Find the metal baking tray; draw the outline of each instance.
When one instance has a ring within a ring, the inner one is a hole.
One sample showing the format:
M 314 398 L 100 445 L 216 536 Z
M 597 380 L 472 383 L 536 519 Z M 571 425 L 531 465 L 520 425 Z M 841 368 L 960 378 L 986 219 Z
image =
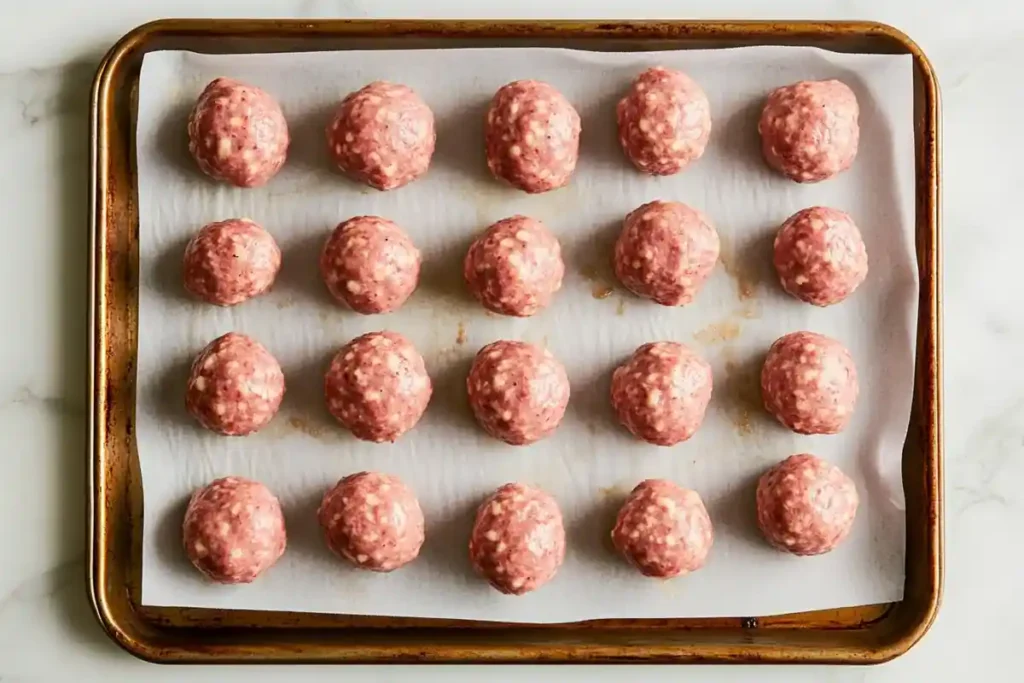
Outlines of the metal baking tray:
M 939 94 L 933 68 L 918 46 L 895 28 L 871 22 L 577 21 L 162 20 L 135 28 L 112 48 L 99 67 L 91 94 L 90 265 L 89 387 L 88 584 L 94 609 L 107 634 L 127 651 L 148 661 L 171 663 L 492 662 L 809 663 L 873 664 L 905 653 L 929 629 L 940 603 L 943 567 L 939 178 Z M 139 281 L 137 194 L 133 120 L 142 59 L 147 52 L 172 49 L 211 53 L 478 47 L 560 47 L 606 51 L 636 51 L 723 48 L 753 45 L 801 45 L 847 52 L 913 55 L 916 164 L 916 239 L 920 286 L 914 401 L 902 459 L 907 521 L 905 598 L 896 603 L 777 616 L 635 620 L 624 619 L 548 625 L 501 624 L 443 620 L 141 606 L 141 540 L 143 496 L 134 434 Z

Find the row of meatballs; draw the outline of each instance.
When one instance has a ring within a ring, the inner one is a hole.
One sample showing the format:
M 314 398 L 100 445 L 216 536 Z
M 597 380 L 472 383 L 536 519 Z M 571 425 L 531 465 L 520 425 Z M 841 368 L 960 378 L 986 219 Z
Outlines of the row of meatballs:
M 680 202 L 656 201 L 644 204 L 628 214 L 614 248 L 613 263 L 618 280 L 632 293 L 668 307 L 692 303 L 719 260 L 720 239 L 706 215 Z M 462 262 L 466 287 L 486 309 L 502 315 L 528 317 L 548 306 L 562 285 L 565 269 L 559 240 L 541 221 L 518 214 L 494 223 L 473 241 Z M 405 231 L 392 221 L 376 216 L 357 216 L 340 223 L 323 244 L 319 264 L 321 275 L 334 299 L 361 314 L 376 314 L 398 310 L 413 293 L 419 282 L 422 255 Z M 858 288 L 868 274 L 868 256 L 860 231 L 848 213 L 816 205 L 797 212 L 782 224 L 774 241 L 773 262 L 783 288 L 792 295 L 813 305 L 826 306 L 842 302 Z M 281 267 L 281 252 L 272 235 L 252 220 L 239 218 L 207 224 L 188 241 L 183 258 L 183 279 L 186 290 L 203 301 L 222 306 L 236 305 L 270 290 Z
M 373 442 L 393 442 L 420 422 L 434 391 L 422 357 L 409 340 L 392 331 L 366 333 L 345 344 L 334 356 L 323 379 L 327 410 L 357 438 Z M 547 348 L 525 342 L 502 340 L 484 346 L 477 354 L 465 381 L 470 405 L 477 422 L 491 436 L 512 445 L 529 445 L 552 434 L 562 421 L 570 396 L 570 384 L 564 367 Z M 634 437 L 658 446 L 670 446 L 690 439 L 702 424 L 713 390 L 712 369 L 704 359 L 682 343 L 663 341 L 644 344 L 613 372 L 609 399 L 620 422 Z M 761 383 L 764 406 L 780 423 L 800 434 L 834 434 L 843 431 L 853 414 L 860 388 L 852 355 L 840 342 L 821 334 L 803 331 L 784 335 L 770 347 L 762 368 Z M 250 435 L 268 424 L 280 408 L 285 392 L 285 377 L 276 359 L 262 344 L 247 336 L 232 332 L 215 339 L 194 359 L 187 385 L 185 406 L 203 427 L 228 436 Z
M 209 579 L 225 584 L 250 583 L 283 555 L 286 545 L 285 521 L 279 501 L 264 484 L 240 477 L 225 477 L 193 492 L 183 522 L 183 546 L 193 565 Z M 562 515 L 556 499 L 538 487 L 521 483 L 507 483 L 486 497 L 478 508 L 468 543 L 469 559 L 476 572 L 502 593 L 522 596 L 554 578 L 566 555 L 566 538 Z M 344 478 L 326 492 L 316 514 L 329 549 L 356 568 L 388 573 L 415 560 L 425 540 L 424 516 L 415 493 L 395 475 L 361 471 Z M 779 549 L 802 557 L 830 552 L 846 538 L 853 525 L 859 501 L 855 484 L 839 468 L 811 454 L 797 454 L 782 461 L 760 476 L 755 497 L 757 522 L 768 543 Z M 688 574 L 704 566 L 713 545 L 714 534 L 711 519 L 699 494 L 665 479 L 647 479 L 636 485 L 621 507 L 610 536 L 615 549 L 644 576 L 666 579 Z
M 337 167 L 351 178 L 379 190 L 391 190 L 410 183 L 427 172 L 436 144 L 434 115 L 428 105 L 408 86 L 377 80 L 344 97 L 326 128 L 326 144 Z M 528 193 L 546 192 L 568 184 L 578 162 L 581 118 L 566 97 L 549 83 L 522 79 L 502 86 L 492 98 L 486 116 L 484 141 L 488 168 L 496 178 Z M 287 122 L 275 98 L 259 88 L 226 78 L 218 78 L 207 85 L 195 104 L 188 121 L 189 148 L 200 169 L 213 178 L 244 188 L 266 184 L 285 164 L 290 141 Z M 839 80 L 803 81 L 776 89 L 767 98 L 758 124 L 764 157 L 769 166 L 797 182 L 821 182 L 852 166 L 859 141 L 859 107 L 853 91 Z M 704 154 L 712 128 L 710 104 L 702 88 L 684 72 L 655 66 L 639 73 L 617 106 L 618 138 L 626 156 L 640 172 L 660 176 L 677 174 Z

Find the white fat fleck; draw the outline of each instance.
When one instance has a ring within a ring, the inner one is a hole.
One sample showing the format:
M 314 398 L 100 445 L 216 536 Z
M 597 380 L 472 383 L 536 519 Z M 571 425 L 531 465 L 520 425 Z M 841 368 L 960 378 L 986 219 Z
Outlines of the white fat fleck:
M 371 493 L 366 493 L 365 500 L 366 504 L 372 507 L 377 505 L 380 503 L 380 499 L 375 494 Z
M 501 514 L 503 510 L 503 506 L 498 501 L 493 501 L 490 507 L 491 512 L 493 515 L 497 515 Z
M 356 557 L 357 562 L 361 564 L 362 564 L 368 561 L 369 557 L 365 554 L 358 554 Z
M 218 140 L 218 157 L 223 159 L 229 156 L 232 150 L 232 143 L 231 138 L 223 137 Z
M 218 526 L 218 533 L 221 538 L 226 538 L 230 532 L 230 525 L 226 522 L 220 522 Z
M 647 395 L 647 405 L 650 407 L 655 407 L 660 403 L 661 399 L 661 392 L 657 389 L 650 389 Z
M 511 583 L 513 589 L 518 589 L 522 587 L 525 583 L 525 579 L 521 577 L 516 577 L 518 578 L 513 579 Z
M 497 532 L 493 530 L 488 530 L 485 534 L 486 539 L 493 542 L 498 540 L 499 536 Z
M 229 126 L 236 128 L 241 127 L 243 123 L 243 118 L 236 116 L 234 116 L 229 119 Z
M 194 386 L 198 391 L 202 391 L 206 388 L 207 382 L 205 378 L 199 375 L 194 382 Z
M 351 293 L 355 294 L 359 294 L 362 290 L 362 286 L 358 281 L 351 280 L 346 283 L 346 289 Z
M 230 553 L 230 557 L 233 559 L 240 559 L 243 555 L 243 550 L 239 548 L 233 548 Z
M 214 412 L 218 415 L 224 415 L 226 411 L 226 406 L 222 403 L 218 403 L 214 405 Z

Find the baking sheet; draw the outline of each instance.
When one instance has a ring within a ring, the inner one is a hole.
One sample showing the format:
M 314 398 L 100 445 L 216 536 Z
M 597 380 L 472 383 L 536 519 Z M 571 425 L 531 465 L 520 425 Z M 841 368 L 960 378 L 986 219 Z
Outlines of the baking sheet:
M 540 623 L 610 618 L 765 615 L 900 600 L 904 581 L 904 524 L 900 462 L 911 406 L 918 283 L 914 248 L 912 66 L 910 56 L 836 54 L 811 48 L 761 47 L 710 51 L 607 53 L 546 49 L 382 51 L 224 56 L 162 51 L 146 55 L 140 85 L 137 136 L 140 231 L 140 310 L 137 436 L 144 491 L 143 604 L 474 619 Z M 418 90 L 437 115 L 438 146 L 429 175 L 408 187 L 385 193 L 358 186 L 330 170 L 322 130 L 340 97 L 376 78 L 401 81 Z M 410 337 L 423 354 L 435 384 L 434 399 L 419 426 L 391 446 L 359 442 L 335 424 L 323 405 L 322 375 L 337 346 L 364 332 L 387 328 Z M 569 188 L 531 197 L 494 182 L 483 160 L 482 123 L 488 99 L 500 85 L 517 78 L 538 78 L 555 84 L 578 108 L 584 122 L 579 166 Z M 189 493 L 210 480 L 232 473 L 264 481 L 282 499 L 290 538 L 280 563 L 252 585 L 231 587 L 205 583 L 183 557 L 179 528 Z M 284 170 L 263 189 L 241 190 L 211 183 L 198 173 L 184 146 L 186 115 L 205 83 L 221 75 L 263 86 L 279 99 L 291 126 L 293 144 Z M 672 310 L 638 299 L 615 285 L 608 259 L 625 213 L 655 198 L 682 200 L 708 213 L 722 237 L 722 260 L 695 304 Z M 852 170 L 829 182 L 803 187 L 773 174 L 761 162 L 755 121 L 768 90 L 800 79 L 843 79 L 859 96 L 862 130 L 859 156 Z M 475 507 L 496 486 L 515 479 L 543 486 L 559 500 L 565 517 L 569 546 L 564 566 L 552 584 L 524 597 L 501 596 L 472 574 L 465 549 Z M 500 337 L 546 344 L 566 366 L 574 392 L 564 421 L 553 437 L 529 447 L 510 447 L 490 439 L 475 425 L 466 404 L 464 379 L 476 349 Z M 428 538 L 418 561 L 387 576 L 359 571 L 340 563 L 325 549 L 314 515 L 321 496 L 339 477 L 367 468 L 398 474 L 417 491 L 426 517 Z M 716 387 L 703 427 L 689 442 L 668 449 L 638 443 L 616 424 L 607 400 L 611 370 L 642 343 L 662 338 L 690 343 L 712 363 Z M 792 558 L 768 548 L 755 529 L 753 495 L 756 478 L 769 466 L 795 452 L 813 452 L 840 465 L 857 482 L 863 502 L 852 535 L 837 551 L 817 558 Z M 837 436 L 798 436 L 775 424 L 759 406 L 758 372 L 767 348 L 776 337 L 803 328 L 845 341 L 858 363 L 862 398 L 848 430 Z M 643 177 L 626 162 L 615 137 L 614 105 L 638 70 L 657 64 L 683 69 L 703 84 L 711 102 L 714 125 L 708 152 L 695 166 L 674 178 Z M 461 280 L 461 260 L 471 239 L 489 224 L 516 212 L 542 219 L 562 241 L 568 276 L 551 309 L 524 321 L 488 315 L 468 297 Z M 256 337 L 277 355 L 289 385 L 281 412 L 265 430 L 246 438 L 224 438 L 199 429 L 183 409 L 188 362 L 209 340 L 232 329 Z M 333 225 L 355 214 L 383 214 L 405 227 L 424 254 L 421 287 L 400 312 L 363 318 L 332 303 L 317 273 L 318 251 Z M 666 583 L 642 578 L 612 552 L 607 539 L 618 506 L 632 486 L 647 477 L 667 477 L 701 492 L 716 527 L 715 546 L 704 570 Z M 822 311 L 784 295 L 771 272 L 771 243 L 778 224 L 797 210 L 818 203 L 850 211 L 863 231 L 872 267 L 867 281 L 849 301 Z M 284 253 L 283 269 L 272 293 L 229 310 L 188 301 L 179 282 L 184 243 L 203 223 L 235 216 L 251 216 L 274 234 Z

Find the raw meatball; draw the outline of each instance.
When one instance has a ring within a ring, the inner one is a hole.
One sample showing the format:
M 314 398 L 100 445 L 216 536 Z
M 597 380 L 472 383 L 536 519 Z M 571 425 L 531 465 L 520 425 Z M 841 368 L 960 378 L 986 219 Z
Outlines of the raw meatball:
M 761 378 L 762 394 L 766 409 L 784 425 L 795 432 L 803 434 L 834 434 L 843 430 L 852 416 L 859 391 L 858 379 L 854 361 L 849 351 L 839 342 L 824 335 L 805 331 L 785 335 L 772 344 L 762 369 Z
M 325 493 L 317 514 L 329 548 L 336 554 L 363 569 L 381 572 L 393 571 L 417 558 L 425 537 L 423 514 L 415 494 L 396 476 L 373 472 L 361 472 L 345 477 Z
M 822 81 L 804 81 L 777 89 L 770 94 L 762 112 L 758 127 L 762 140 L 763 155 L 770 166 L 796 182 L 818 182 L 832 177 L 851 167 L 857 152 L 859 137 L 859 107 L 853 91 L 845 84 L 837 80 Z
M 499 89 L 492 99 L 487 115 L 485 133 L 487 163 L 494 176 L 528 193 L 541 193 L 567 185 L 576 166 L 581 128 L 580 117 L 569 101 L 557 90 L 547 83 L 531 80 L 513 81 Z
M 542 222 L 518 215 L 496 222 L 472 243 L 464 262 L 464 278 L 471 292 L 487 309 L 500 314 L 522 317 L 531 316 L 549 304 L 555 292 L 560 289 L 565 270 L 559 242 Z
M 432 394 L 432 384 L 425 368 L 424 360 L 409 340 L 396 332 L 382 331 L 365 334 L 356 338 L 341 348 L 332 361 L 325 377 L 325 394 L 328 409 L 335 418 L 359 439 L 375 442 L 392 442 L 417 424 L 426 409 Z
M 642 172 L 660 176 L 676 174 L 703 155 L 711 130 L 710 106 L 706 95 L 697 83 L 684 73 L 662 67 L 654 67 L 642 72 L 633 82 L 627 95 L 620 100 L 617 107 L 618 133 L 621 146 L 634 165 Z
M 850 216 L 839 210 L 823 207 L 812 207 L 797 212 L 782 225 L 774 241 L 774 264 L 784 289 L 792 295 L 806 302 L 819 306 L 826 306 L 841 302 L 863 282 L 868 272 L 868 256 L 860 232 Z
M 826 553 L 838 546 L 847 536 L 853 524 L 859 502 L 858 494 L 854 482 L 838 468 L 810 454 L 792 455 L 766 472 L 759 480 L 756 493 L 758 523 L 766 539 L 778 549 L 805 556 Z
M 281 265 L 281 251 L 272 236 L 260 226 L 251 220 L 242 217 L 208 224 L 201 229 L 187 244 L 184 255 L 184 286 L 191 294 L 209 303 L 222 306 L 235 305 L 266 292 L 273 284 Z
M 422 256 L 406 233 L 392 221 L 375 216 L 357 216 L 338 225 L 325 244 L 320 257 L 320 270 L 330 292 L 339 301 L 361 314 L 373 314 L 391 312 L 401 307 L 417 287 Z
M 648 479 L 637 485 L 629 495 L 619 512 L 611 536 L 616 549 L 645 576 L 660 578 L 670 578 L 696 571 L 704 565 L 713 543 L 713 530 L 710 518 L 699 494 L 664 479 Z
M 379 190 L 395 189 L 415 180 L 427 172 L 434 151 L 436 138 L 433 113 L 423 100 L 410 88 L 404 85 L 377 80 L 345 97 L 326 131 L 327 143 L 334 161 L 341 170 L 356 180 Z
M 654 201 L 638 207 L 626 217 L 623 229 L 615 245 L 614 264 L 616 275 L 623 285 L 637 295 L 667 306 L 678 306 L 691 303 L 703 286 L 718 260 L 720 245 L 718 233 L 702 213 L 678 202 Z
M 209 485 L 194 492 L 188 504 L 183 523 L 183 545 L 189 559 L 198 570 L 214 581 L 226 584 L 250 583 L 277 562 L 286 548 L 286 532 L 284 518 L 278 499 L 261 483 L 240 477 L 231 476 L 213 481 Z
M 701 425 L 712 394 L 712 372 L 709 364 L 686 346 L 675 342 L 657 342 L 641 345 L 628 360 L 614 371 L 611 386 L 611 401 L 621 423 L 635 436 L 652 444 L 670 446 L 689 439 Z
M 280 107 L 271 95 L 256 87 L 225 78 L 218 78 L 210 83 L 200 95 L 190 115 L 188 123 L 189 148 L 200 169 L 209 176 L 236 186 L 250 188 L 264 185 L 279 171 L 285 162 L 290 141 L 287 124 Z
M 498 341 L 485 346 L 478 352 L 467 379 L 469 401 L 477 421 L 492 436 L 512 445 L 526 445 L 547 437 L 556 429 L 563 417 L 570 395 L 570 386 L 564 367 L 549 351 L 541 347 L 520 341 Z
M 563 562 L 565 554 L 565 534 L 561 512 L 556 501 L 541 489 L 519 483 L 508 483 L 499 488 L 479 506 L 469 542 L 469 556 L 474 569 L 499 591 L 506 594 L 521 595 L 534 590 L 551 580 Z
M 264 427 L 277 413 L 285 392 L 285 380 L 280 365 L 266 348 L 250 337 L 232 331 L 216 339 L 206 346 L 193 362 L 186 392 L 186 408 L 206 428 L 225 435 L 238 436 L 250 434 Z

